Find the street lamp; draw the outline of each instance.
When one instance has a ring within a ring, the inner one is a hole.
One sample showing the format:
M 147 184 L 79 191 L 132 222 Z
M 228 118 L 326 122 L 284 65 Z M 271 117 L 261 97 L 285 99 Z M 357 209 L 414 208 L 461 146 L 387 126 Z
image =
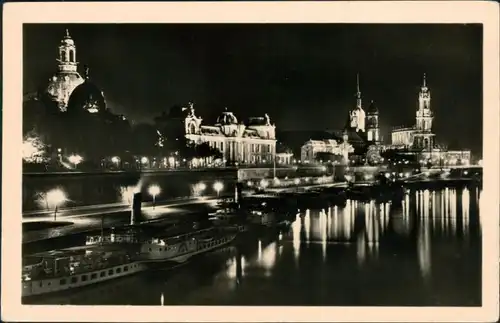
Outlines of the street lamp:
M 261 188 L 264 189 L 269 185 L 269 183 L 266 179 L 262 179 L 260 183 Z
M 217 197 L 219 197 L 219 194 L 220 192 L 223 188 L 223 184 L 220 182 L 215 182 L 213 186 L 214 189 L 217 193 Z
M 73 164 L 75 169 L 76 169 L 77 165 L 84 159 L 79 155 L 72 155 L 68 157 L 68 160 Z
M 57 217 L 57 213 L 59 205 L 63 203 L 67 199 L 65 194 L 62 190 L 58 189 L 53 189 L 46 193 L 46 199 L 48 204 L 54 205 L 54 221 L 56 221 Z
M 148 190 L 150 195 L 153 197 L 153 209 L 155 209 L 155 203 L 156 197 L 160 192 L 160 187 L 157 185 L 151 185 Z
M 199 192 L 201 192 L 205 190 L 206 188 L 206 184 L 202 183 L 200 183 L 199 182 L 198 187 Z
M 119 167 L 120 158 L 116 156 L 115 156 L 111 158 L 112 163 L 113 163 L 117 166 L 115 167 Z

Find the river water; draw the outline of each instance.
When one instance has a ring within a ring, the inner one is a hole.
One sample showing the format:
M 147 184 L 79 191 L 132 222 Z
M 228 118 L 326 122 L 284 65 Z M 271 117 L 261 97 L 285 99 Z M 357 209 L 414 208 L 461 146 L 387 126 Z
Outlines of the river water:
M 149 272 L 70 292 L 64 295 L 46 296 L 34 302 L 41 304 L 111 305 L 312 305 L 339 306 L 481 306 L 481 231 L 479 213 L 479 188 L 449 189 L 435 191 L 410 191 L 401 202 L 381 204 L 349 201 L 345 207 L 311 210 L 300 213 L 290 227 L 282 232 L 270 229 L 247 233 L 232 245 L 164 271 Z

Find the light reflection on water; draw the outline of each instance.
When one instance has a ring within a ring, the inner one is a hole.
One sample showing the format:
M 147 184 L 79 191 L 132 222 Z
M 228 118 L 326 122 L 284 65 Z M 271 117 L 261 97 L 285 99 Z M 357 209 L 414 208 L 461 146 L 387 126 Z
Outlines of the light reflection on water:
M 160 294 L 160 304 L 223 305 L 381 305 L 468 305 L 480 303 L 480 287 L 481 255 L 478 189 L 449 189 L 439 191 L 420 190 L 407 193 L 400 203 L 387 203 L 363 202 L 348 200 L 345 207 L 335 206 L 321 210 L 307 210 L 297 215 L 288 231 L 263 233 L 256 237 L 250 236 L 235 247 L 235 251 L 209 255 L 157 279 L 147 280 L 139 276 L 123 279 L 121 285 L 126 291 L 115 292 L 106 286 L 86 298 L 76 293 L 70 300 L 61 301 L 74 304 L 136 304 L 157 305 Z M 154 292 L 154 299 L 148 300 Z M 435 285 L 427 282 L 440 282 Z

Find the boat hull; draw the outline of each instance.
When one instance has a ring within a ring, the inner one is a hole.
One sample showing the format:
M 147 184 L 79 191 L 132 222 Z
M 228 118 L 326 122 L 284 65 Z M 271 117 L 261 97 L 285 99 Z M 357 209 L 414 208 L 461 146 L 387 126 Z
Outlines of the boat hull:
M 147 266 L 140 262 L 130 262 L 132 263 L 123 264 L 115 266 L 73 275 L 60 277 L 35 280 L 22 282 L 22 299 L 30 297 L 69 290 L 96 284 L 131 275 L 147 270 Z

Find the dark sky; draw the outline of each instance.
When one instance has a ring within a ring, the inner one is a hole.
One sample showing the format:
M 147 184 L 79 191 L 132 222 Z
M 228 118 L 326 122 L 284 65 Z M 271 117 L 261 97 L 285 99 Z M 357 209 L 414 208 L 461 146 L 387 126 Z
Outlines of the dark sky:
M 240 118 L 262 115 L 267 112 L 280 130 L 312 130 L 335 129 L 343 126 L 347 112 L 354 104 L 356 73 L 360 73 L 361 87 L 365 108 L 373 99 L 379 108 L 384 138 L 389 141 L 388 128 L 399 125 L 413 125 L 418 93 L 423 73 L 427 73 L 435 119 L 434 128 L 440 142 L 472 149 L 478 152 L 482 145 L 482 25 L 427 25 L 319 24 L 262 24 L 258 25 L 238 24 L 87 24 L 69 25 L 24 25 L 24 92 L 32 91 L 41 83 L 45 82 L 56 69 L 57 47 L 66 27 L 75 41 L 81 74 L 85 63 L 90 66 L 92 80 L 104 90 L 110 108 L 138 122 L 147 121 L 174 105 L 194 101 L 196 110 L 207 122 L 213 122 L 225 106 Z

